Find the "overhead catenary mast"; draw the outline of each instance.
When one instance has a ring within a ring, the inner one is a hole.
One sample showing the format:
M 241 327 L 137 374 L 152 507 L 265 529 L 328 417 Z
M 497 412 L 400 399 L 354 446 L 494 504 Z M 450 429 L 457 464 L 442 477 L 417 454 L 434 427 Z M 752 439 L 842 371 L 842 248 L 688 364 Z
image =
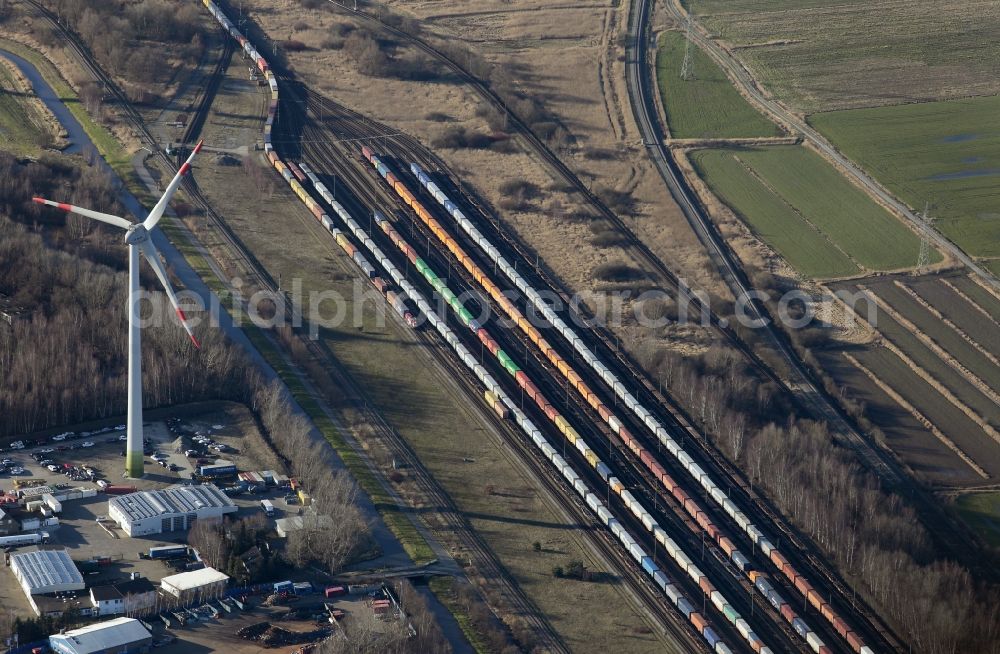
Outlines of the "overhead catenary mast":
M 126 230 L 125 241 L 129 248 L 129 282 L 127 303 L 129 324 L 128 341 L 128 378 L 126 463 L 125 474 L 131 478 L 141 477 L 144 472 L 142 416 L 141 339 L 139 308 L 139 255 L 144 256 L 160 281 L 181 323 L 196 347 L 200 347 L 179 304 L 157 250 L 151 238 L 152 231 L 161 219 L 171 198 L 178 188 L 184 176 L 190 172 L 193 159 L 203 145 L 199 142 L 187 160 L 178 171 L 157 203 L 142 223 L 133 223 L 125 218 L 37 197 L 32 198 L 34 202 L 59 208 L 64 211 L 88 217 Z

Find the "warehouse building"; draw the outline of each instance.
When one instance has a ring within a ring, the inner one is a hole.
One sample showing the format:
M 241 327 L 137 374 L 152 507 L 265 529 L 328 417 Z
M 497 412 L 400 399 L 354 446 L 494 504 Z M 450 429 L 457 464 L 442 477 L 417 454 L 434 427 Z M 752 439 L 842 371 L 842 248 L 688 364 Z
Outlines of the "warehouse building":
M 45 549 L 35 551 L 12 554 L 10 558 L 11 569 L 27 596 L 79 590 L 85 587 L 82 576 L 65 549 Z
M 121 654 L 127 652 L 131 654 L 148 652 L 152 642 L 152 635 L 139 620 L 128 618 L 119 618 L 112 620 L 49 636 L 49 644 L 52 650 L 59 654 Z
M 108 516 L 117 523 L 126 534 L 134 537 L 189 529 L 196 519 L 217 518 L 237 511 L 236 505 L 216 485 L 207 484 L 194 486 L 174 486 L 160 490 L 143 491 L 110 498 Z
M 229 577 L 223 573 L 210 567 L 165 577 L 161 581 L 161 591 L 178 599 L 182 604 L 195 600 L 202 601 L 222 596 L 228 583 Z

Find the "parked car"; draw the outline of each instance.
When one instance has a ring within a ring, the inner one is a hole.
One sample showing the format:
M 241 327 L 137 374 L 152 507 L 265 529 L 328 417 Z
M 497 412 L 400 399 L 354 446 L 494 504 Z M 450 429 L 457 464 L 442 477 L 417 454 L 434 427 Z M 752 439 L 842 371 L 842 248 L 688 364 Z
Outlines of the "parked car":
M 59 434 L 51 437 L 51 440 L 54 441 L 58 442 L 63 441 L 67 438 L 65 434 Z
M 95 444 L 90 441 L 86 441 L 82 443 L 81 442 L 80 447 L 85 448 L 89 448 L 94 446 Z
M 127 439 L 127 434 L 120 434 L 118 438 L 119 441 L 126 441 Z
M 58 472 L 60 469 L 57 465 L 53 464 L 51 464 L 46 466 L 49 471 L 54 472 Z

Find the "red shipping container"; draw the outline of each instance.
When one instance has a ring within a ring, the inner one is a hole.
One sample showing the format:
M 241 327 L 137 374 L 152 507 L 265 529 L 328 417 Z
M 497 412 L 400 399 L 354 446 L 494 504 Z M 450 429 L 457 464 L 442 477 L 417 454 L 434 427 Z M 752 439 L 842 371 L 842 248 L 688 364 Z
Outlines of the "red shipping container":
M 700 635 L 704 629 L 708 624 L 707 620 L 699 613 L 693 612 L 690 616 L 690 621 L 696 628 Z
M 346 594 L 346 589 L 342 586 L 334 586 L 330 587 L 327 587 L 324 592 L 324 596 L 328 598 L 333 597 L 344 595 Z
M 864 644 L 860 637 L 853 631 L 848 631 L 845 637 L 849 645 L 855 652 L 859 652 Z
M 808 602 L 815 608 L 820 611 L 823 604 L 823 600 L 819 593 L 814 590 L 807 582 L 807 589 L 806 594 Z
M 785 620 L 790 623 L 798 616 L 792 608 L 790 604 L 785 603 L 780 606 L 780 613 Z
M 849 631 L 848 627 L 846 623 L 843 619 L 838 616 L 835 616 L 833 623 L 834 628 L 840 636 L 846 638 Z
M 810 587 L 808 583 L 804 577 L 800 575 L 797 575 L 794 583 L 795 587 L 798 591 L 804 595 L 806 595 L 810 589 Z

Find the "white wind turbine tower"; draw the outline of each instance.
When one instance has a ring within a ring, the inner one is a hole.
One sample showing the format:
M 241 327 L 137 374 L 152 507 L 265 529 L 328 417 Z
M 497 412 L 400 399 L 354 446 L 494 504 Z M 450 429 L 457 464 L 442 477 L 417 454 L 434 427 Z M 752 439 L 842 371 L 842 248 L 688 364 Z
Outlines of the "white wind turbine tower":
M 139 254 L 143 255 L 152 267 L 171 302 L 182 324 L 196 347 L 200 347 L 178 302 L 156 248 L 150 236 L 166 209 L 171 198 L 179 186 L 183 177 L 191 170 L 191 163 L 203 145 L 199 142 L 187 160 L 180 168 L 160 199 L 142 223 L 135 223 L 118 216 L 102 213 L 71 205 L 34 197 L 33 202 L 57 207 L 67 212 L 82 215 L 126 230 L 125 242 L 129 247 L 129 276 L 128 309 L 129 323 L 127 427 L 126 477 L 139 478 L 144 474 L 142 416 L 141 340 L 139 308 Z

